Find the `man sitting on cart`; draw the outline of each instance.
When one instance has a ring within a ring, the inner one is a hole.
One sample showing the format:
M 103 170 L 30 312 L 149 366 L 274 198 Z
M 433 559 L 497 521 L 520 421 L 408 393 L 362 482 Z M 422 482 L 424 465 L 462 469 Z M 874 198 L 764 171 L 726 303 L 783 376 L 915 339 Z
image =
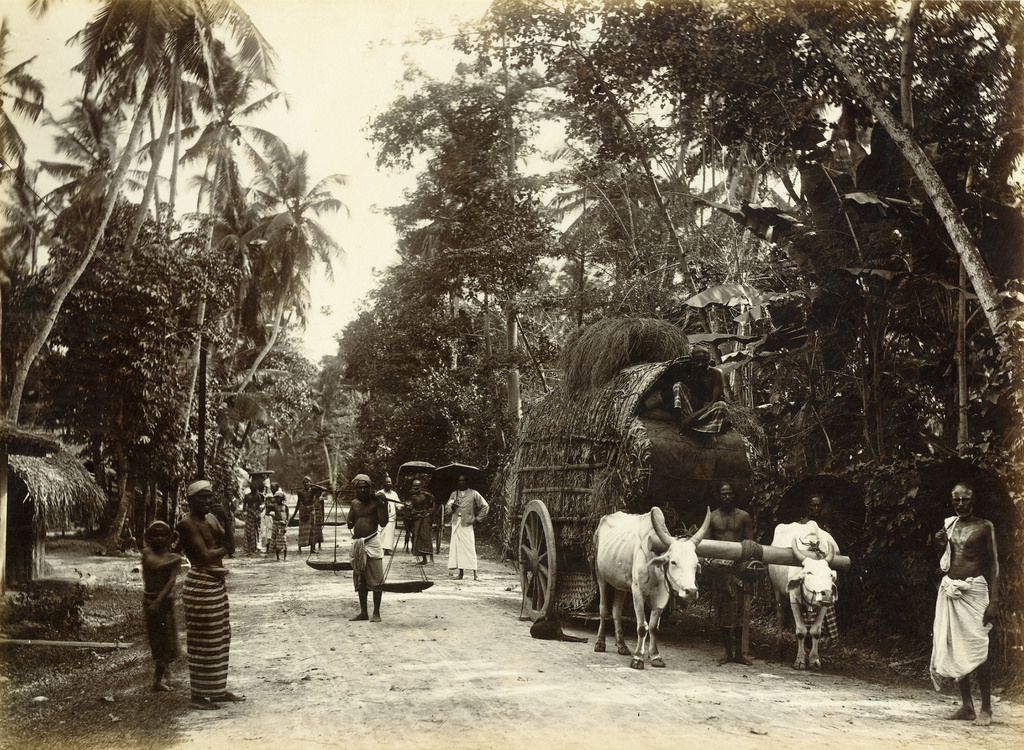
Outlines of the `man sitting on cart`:
M 354 536 L 351 552 L 354 586 L 359 598 L 360 612 L 350 620 L 380 622 L 380 606 L 384 579 L 383 552 L 379 531 L 388 525 L 388 514 L 387 503 L 373 493 L 369 476 L 365 474 L 357 474 L 352 481 L 356 494 L 351 504 L 346 524 Z M 368 614 L 368 593 L 373 590 L 373 607 L 372 616 Z
M 691 362 L 694 368 L 687 379 L 673 383 L 673 406 L 680 418 L 680 427 L 702 435 L 710 435 L 719 434 L 727 429 L 727 413 L 724 398 L 724 376 L 718 368 L 711 366 L 711 353 L 705 346 L 695 346 L 691 353 Z

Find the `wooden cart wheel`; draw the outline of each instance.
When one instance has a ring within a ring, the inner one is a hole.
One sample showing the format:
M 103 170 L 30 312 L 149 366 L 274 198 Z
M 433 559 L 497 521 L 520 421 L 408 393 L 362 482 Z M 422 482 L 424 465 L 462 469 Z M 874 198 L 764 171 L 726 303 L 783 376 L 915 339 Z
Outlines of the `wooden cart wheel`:
M 540 500 L 531 500 L 524 509 L 519 540 L 519 562 L 524 613 L 534 622 L 547 613 L 553 601 L 557 580 L 557 555 L 553 525 L 546 505 Z

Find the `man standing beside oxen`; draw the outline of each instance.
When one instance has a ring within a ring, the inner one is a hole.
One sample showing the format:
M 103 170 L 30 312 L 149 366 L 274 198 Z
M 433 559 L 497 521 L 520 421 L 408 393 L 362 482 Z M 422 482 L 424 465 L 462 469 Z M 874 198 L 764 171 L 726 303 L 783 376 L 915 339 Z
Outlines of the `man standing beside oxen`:
M 753 664 L 743 654 L 743 633 L 748 628 L 749 614 L 749 595 L 746 582 L 739 575 L 749 564 L 749 560 L 730 561 L 714 559 L 710 560 L 712 579 L 712 600 L 717 623 L 721 631 L 725 650 L 724 656 L 718 660 L 719 665 L 731 662 L 749 666 Z M 709 538 L 722 541 L 741 542 L 751 539 L 753 526 L 750 514 L 735 506 L 735 494 L 730 483 L 722 483 L 719 488 L 720 506 L 711 515 Z
M 975 490 L 968 482 L 959 482 L 952 489 L 952 505 L 956 515 L 945 520 L 943 529 L 935 535 L 936 542 L 947 547 L 939 564 L 945 574 L 940 583 L 936 604 L 930 672 L 936 689 L 940 689 L 940 678 L 953 678 L 960 687 L 962 706 L 948 719 L 957 720 L 974 720 L 977 725 L 987 726 L 991 724 L 991 664 L 989 658 L 989 632 L 998 609 L 999 595 L 999 568 L 993 523 L 974 515 Z M 971 693 L 970 677 L 976 675 L 981 696 L 981 709 L 976 713 Z

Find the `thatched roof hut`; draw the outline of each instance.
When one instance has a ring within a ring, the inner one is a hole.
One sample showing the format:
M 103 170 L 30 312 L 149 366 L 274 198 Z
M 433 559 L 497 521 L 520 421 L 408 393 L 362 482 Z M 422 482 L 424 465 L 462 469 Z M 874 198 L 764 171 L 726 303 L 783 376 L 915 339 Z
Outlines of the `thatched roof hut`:
M 53 530 L 94 523 L 102 515 L 107 500 L 106 495 L 80 461 L 64 452 L 48 457 L 9 455 L 10 471 L 26 485 L 27 499 L 33 502 L 33 523 L 46 529 Z
M 18 583 L 40 578 L 45 574 L 45 541 L 47 531 L 93 523 L 103 513 L 106 496 L 93 477 L 77 459 L 64 452 L 59 452 L 52 456 L 42 457 L 13 454 L 8 457 L 9 464 L 7 550 L 6 575 L 9 583 Z

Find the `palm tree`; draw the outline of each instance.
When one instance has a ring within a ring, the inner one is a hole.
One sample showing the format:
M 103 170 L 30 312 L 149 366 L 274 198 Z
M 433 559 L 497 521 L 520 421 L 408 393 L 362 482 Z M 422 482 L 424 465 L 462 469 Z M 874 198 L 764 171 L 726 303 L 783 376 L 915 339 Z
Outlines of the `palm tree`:
M 233 0 L 108 0 L 101 10 L 79 35 L 83 45 L 84 59 L 78 68 L 84 73 L 86 92 L 101 83 L 105 94 L 119 100 L 136 102 L 134 122 L 104 200 L 103 212 L 79 261 L 59 286 L 46 313 L 42 328 L 28 346 L 12 380 L 8 418 L 16 425 L 28 372 L 46 341 L 67 296 L 96 254 L 124 183 L 156 94 L 162 83 L 179 78 L 187 71 L 197 80 L 212 82 L 211 71 L 206 67 L 207 53 L 212 47 L 214 27 L 225 27 L 238 43 L 240 59 L 245 66 L 264 75 L 270 74 L 272 50 L 247 16 Z M 43 10 L 48 3 L 37 4 Z
M 275 343 L 280 332 L 285 312 L 290 306 L 302 317 L 309 306 L 309 281 L 314 262 L 319 261 L 325 265 L 328 278 L 333 278 L 332 260 L 344 251 L 313 216 L 340 210 L 345 205 L 333 195 L 330 187 L 346 185 L 345 175 L 333 174 L 312 185 L 307 170 L 308 155 L 304 152 L 294 156 L 285 144 L 279 143 L 271 148 L 267 159 L 262 162 L 250 193 L 254 200 L 254 207 L 261 217 L 258 228 L 258 235 L 263 244 L 253 271 L 253 278 L 266 282 L 270 297 L 266 307 L 271 331 L 261 350 L 242 379 L 237 392 L 244 390 Z
M 28 270 L 35 270 L 38 263 L 38 249 L 41 238 L 49 231 L 51 216 L 48 208 L 35 190 L 38 169 L 25 169 L 21 166 L 0 172 L 0 179 L 12 183 L 9 187 L 9 196 L 0 207 L 0 215 L 4 219 L 0 234 L 0 278 L 12 278 Z
M 195 127 L 181 132 L 182 137 L 191 138 L 198 129 L 198 138 L 182 157 L 183 163 L 205 160 L 204 174 L 198 178 L 197 210 L 201 211 L 205 200 L 209 216 L 207 242 L 208 253 L 216 239 L 236 249 L 240 267 L 249 271 L 248 247 L 243 237 L 254 228 L 245 204 L 245 192 L 241 183 L 237 153 L 240 149 L 251 165 L 262 160 L 257 148 L 266 148 L 280 139 L 267 131 L 242 123 L 245 119 L 268 108 L 283 93 L 273 90 L 252 102 L 251 97 L 263 82 L 246 70 L 238 66 L 219 41 L 214 45 L 216 82 L 213 88 L 199 87 L 198 107 L 212 116 L 203 128 Z M 199 368 L 202 340 L 196 342 L 192 358 L 193 386 L 183 411 L 185 425 L 190 415 L 195 383 Z M 239 288 L 239 309 L 250 285 L 244 282 Z M 197 312 L 197 320 L 201 325 L 205 317 L 205 299 Z
M 111 177 L 116 167 L 118 139 L 124 131 L 125 115 L 116 101 L 108 99 L 101 102 L 92 97 L 83 96 L 71 100 L 69 113 L 59 121 L 47 114 L 45 124 L 56 131 L 54 142 L 55 148 L 64 158 L 60 161 L 45 160 L 40 162 L 41 170 L 61 183 L 46 195 L 47 202 L 60 212 L 55 233 L 74 242 L 74 232 L 99 220 L 105 196 L 109 190 Z M 127 173 L 126 184 L 133 190 L 140 189 L 146 174 L 134 170 Z
M 43 85 L 26 71 L 34 57 L 8 69 L 9 43 L 10 32 L 6 18 L 0 20 L 0 158 L 5 166 L 16 164 L 20 165 L 25 153 L 25 143 L 10 115 L 13 112 L 35 122 L 43 111 L 44 91 Z

